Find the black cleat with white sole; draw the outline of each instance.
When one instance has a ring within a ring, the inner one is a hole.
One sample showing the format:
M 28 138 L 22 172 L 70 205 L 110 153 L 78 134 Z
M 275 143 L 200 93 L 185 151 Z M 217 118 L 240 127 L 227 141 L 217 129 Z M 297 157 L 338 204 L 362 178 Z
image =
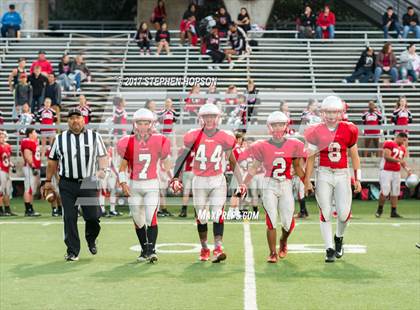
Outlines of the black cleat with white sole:
M 335 246 L 335 257 L 339 259 L 340 258 L 344 255 L 343 242 L 343 237 L 337 237 L 335 234 L 334 238 Z
M 327 263 L 332 263 L 334 262 L 336 257 L 335 256 L 335 250 L 331 248 L 329 248 L 326 250 L 326 254 L 325 261 Z

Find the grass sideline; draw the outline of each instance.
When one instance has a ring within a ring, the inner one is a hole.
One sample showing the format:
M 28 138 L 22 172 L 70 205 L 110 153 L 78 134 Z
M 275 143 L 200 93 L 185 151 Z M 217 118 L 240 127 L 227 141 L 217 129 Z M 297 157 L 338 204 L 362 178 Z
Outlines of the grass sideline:
M 198 253 L 176 254 L 160 254 L 158 265 L 136 264 L 137 253 L 129 249 L 138 243 L 128 214 L 118 218 L 104 219 L 99 240 L 99 254 L 93 258 L 89 253 L 83 240 L 79 262 L 67 263 L 63 261 L 64 248 L 61 219 L 51 218 L 49 208 L 46 203 L 36 201 L 35 208 L 44 215 L 38 218 L 13 217 L 0 219 L 0 309 L 165 309 L 244 309 L 244 287 L 245 266 L 243 225 L 239 222 L 228 223 L 225 228 L 224 244 L 229 260 L 221 264 L 201 263 L 197 261 Z M 304 254 L 290 253 L 287 258 L 274 265 L 267 264 L 265 260 L 268 253 L 265 236 L 264 215 L 260 214 L 260 220 L 250 224 L 254 252 L 257 304 L 259 309 L 270 309 L 281 306 L 290 309 L 322 309 L 328 307 L 343 309 L 418 309 L 420 305 L 420 251 L 413 245 L 420 240 L 420 208 L 417 200 L 400 201 L 399 211 L 404 219 L 389 219 L 389 204 L 380 220 L 373 217 L 377 202 L 355 201 L 353 205 L 353 218 L 345 237 L 345 244 L 359 244 L 367 246 L 367 254 L 347 254 L 334 264 L 325 264 L 321 253 L 310 253 Z M 187 220 L 175 217 L 160 219 L 158 243 L 198 243 L 190 207 Z M 298 221 L 289 243 L 294 244 L 322 244 L 315 201 L 309 201 L 310 218 Z M 23 204 L 20 199 L 14 199 L 12 207 L 16 213 L 23 214 Z M 177 214 L 179 207 L 169 207 L 170 211 Z M 186 249 L 175 245 L 167 249 Z

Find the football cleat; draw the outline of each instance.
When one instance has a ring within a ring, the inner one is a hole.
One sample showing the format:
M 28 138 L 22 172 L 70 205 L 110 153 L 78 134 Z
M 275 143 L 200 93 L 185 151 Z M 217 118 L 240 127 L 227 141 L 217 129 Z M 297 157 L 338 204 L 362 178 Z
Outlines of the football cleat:
M 141 254 L 137 257 L 137 261 L 140 262 L 146 262 L 148 258 L 146 255 L 147 254 L 143 251 L 141 251 Z
M 287 240 L 280 240 L 280 247 L 278 255 L 280 259 L 282 259 L 286 257 L 287 255 L 288 250 L 287 245 Z
M 91 243 L 93 244 L 88 245 L 89 250 L 92 255 L 96 255 L 98 252 L 97 247 L 95 242 Z
M 51 213 L 52 217 L 59 217 L 60 216 L 57 208 L 53 208 L 52 211 L 52 215 Z
M 268 256 L 267 261 L 267 263 L 277 263 L 278 259 L 277 253 L 272 253 Z
M 402 216 L 397 213 L 396 210 L 397 209 L 391 209 L 391 213 L 390 217 L 393 218 L 402 218 Z
M 416 243 L 416 246 L 419 250 L 420 248 L 420 243 Z
M 337 237 L 335 234 L 334 238 L 335 246 L 335 257 L 337 258 L 341 258 L 344 254 L 343 241 L 343 237 Z
M 177 216 L 182 217 L 184 218 L 187 217 L 187 209 L 186 207 L 182 207 L 182 208 L 179 215 Z
M 4 216 L 17 216 L 17 214 L 13 213 L 10 209 L 6 209 L 4 212 Z
M 67 253 L 64 257 L 66 261 L 78 261 L 79 259 L 79 257 L 72 253 L 68 254 Z
M 110 211 L 108 215 L 108 217 L 120 216 L 123 214 L 117 211 Z
M 224 253 L 221 247 L 220 247 L 213 249 L 213 254 L 212 263 L 219 263 L 227 258 L 226 254 Z
M 164 212 L 159 210 L 157 213 L 157 216 L 160 217 L 165 217 L 166 215 Z
M 3 208 L 0 208 L 0 216 L 5 216 L 5 214 Z
M 377 212 L 376 210 L 375 216 L 378 218 L 380 218 L 383 212 L 383 208 L 378 207 Z
M 298 213 L 293 216 L 296 218 L 302 218 L 303 219 L 307 217 L 307 215 L 305 213 L 301 212 Z
M 162 209 L 162 214 L 163 212 L 164 216 L 173 216 L 172 212 L 171 214 L 167 209 Z
M 331 263 L 335 261 L 335 250 L 331 248 L 329 248 L 326 250 L 326 254 L 325 261 L 327 263 Z
M 37 217 L 41 216 L 41 214 L 37 212 L 33 211 L 28 211 L 30 212 L 25 212 L 24 216 L 31 217 Z
M 210 257 L 210 249 L 206 248 L 202 248 L 200 253 L 199 260 L 202 261 L 208 261 Z
M 158 257 L 154 250 L 153 250 L 151 254 L 147 257 L 147 261 L 152 264 L 153 264 L 158 261 Z

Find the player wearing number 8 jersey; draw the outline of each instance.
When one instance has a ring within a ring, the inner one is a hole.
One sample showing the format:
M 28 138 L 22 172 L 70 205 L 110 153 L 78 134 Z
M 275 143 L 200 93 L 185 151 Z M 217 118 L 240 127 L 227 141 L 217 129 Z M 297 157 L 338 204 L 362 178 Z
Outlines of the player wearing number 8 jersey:
M 284 258 L 287 254 L 287 242 L 288 238 L 295 226 L 294 216 L 294 198 L 292 188 L 292 184 L 291 167 L 293 166 L 297 175 L 302 178 L 304 177 L 304 171 L 300 165 L 302 157 L 305 157 L 304 144 L 299 140 L 285 137 L 289 121 L 288 117 L 282 112 L 277 111 L 270 114 L 267 120 L 267 125 L 272 136 L 269 140 L 258 141 L 251 145 L 247 152 L 250 152 L 255 160 L 248 169 L 248 174 L 245 176 L 244 183 L 248 185 L 262 164 L 265 170 L 265 176 L 263 186 L 263 205 L 266 212 L 267 238 L 270 252 L 267 262 L 272 263 L 277 263 L 278 257 Z M 280 240 L 280 248 L 278 256 L 276 252 L 276 227 L 278 214 L 280 215 L 282 226 L 282 234 Z
M 155 262 L 157 258 L 155 251 L 155 246 L 158 232 L 157 219 L 157 214 L 159 203 L 159 184 L 157 171 L 158 167 L 158 162 L 161 160 L 165 169 L 169 169 L 171 164 L 169 159 L 170 151 L 170 141 L 164 135 L 152 133 L 154 119 L 154 115 L 150 110 L 144 109 L 140 109 L 133 115 L 134 129 L 134 134 L 124 137 L 118 142 L 117 147 L 119 155 L 123 158 L 119 170 L 119 180 L 123 193 L 127 196 L 136 231 L 142 250 L 138 260 L 143 261 Z M 125 174 L 129 170 L 129 177 Z
M 308 151 L 310 155 L 307 161 L 305 181 L 305 192 L 311 191 L 312 187 L 310 179 L 314 166 L 315 158 L 319 152 L 319 166 L 316 173 L 316 187 L 315 191 L 317 202 L 320 208 L 320 218 L 321 234 L 324 241 L 327 254 L 325 260 L 327 262 L 332 262 L 343 255 L 343 240 L 344 232 L 351 214 L 352 193 L 351 190 L 351 178 L 348 168 L 348 158 L 347 153 L 349 153 L 354 171 L 355 183 L 355 192 L 360 192 L 361 188 L 360 182 L 361 178 L 360 162 L 357 145 L 358 135 L 358 130 L 356 126 L 349 122 L 340 121 L 344 110 L 342 100 L 335 96 L 328 96 L 323 101 L 321 107 L 323 122 L 310 127 L 305 130 L 305 138 L 308 144 Z M 337 226 L 336 233 L 334 237 L 335 249 L 333 249 L 332 238 L 331 212 L 333 198 L 335 198 L 337 214 Z
M 199 117 L 203 128 L 192 130 L 184 136 L 184 149 L 182 153 L 178 158 L 175 165 L 174 176 L 171 185 L 175 192 L 182 190 L 182 183 L 178 178 L 181 169 L 189 155 L 193 152 L 194 156 L 192 170 L 194 175 L 192 183 L 193 201 L 196 213 L 197 224 L 197 228 L 202 248 L 200 256 L 200 260 L 205 261 L 209 260 L 210 251 L 207 245 L 207 234 L 208 208 L 213 221 L 213 230 L 215 245 L 212 262 L 217 263 L 226 259 L 226 255 L 223 251 L 222 246 L 222 242 L 224 226 L 223 209 L 226 199 L 227 190 L 226 181 L 224 174 L 224 169 L 223 158 L 227 152 L 229 161 L 239 185 L 242 179 L 239 169 L 236 169 L 236 160 L 232 152 L 235 142 L 235 138 L 232 133 L 217 128 L 218 123 L 220 116 L 220 111 L 215 104 L 208 103 L 202 106 L 199 111 Z M 241 184 L 238 188 L 237 193 L 243 196 L 246 192 L 246 188 Z

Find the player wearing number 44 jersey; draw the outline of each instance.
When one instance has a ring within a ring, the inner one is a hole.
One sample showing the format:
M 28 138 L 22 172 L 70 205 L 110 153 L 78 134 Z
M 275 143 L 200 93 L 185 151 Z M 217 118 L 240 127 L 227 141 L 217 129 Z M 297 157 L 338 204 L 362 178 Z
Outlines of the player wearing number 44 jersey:
M 342 100 L 335 96 L 329 96 L 324 99 L 321 105 L 321 111 L 323 122 L 312 126 L 305 130 L 305 138 L 308 144 L 308 151 L 310 155 L 307 161 L 305 180 L 305 193 L 312 191 L 312 186 L 310 178 L 314 167 L 315 158 L 319 152 L 319 167 L 316 172 L 316 190 L 315 188 L 316 199 L 320 209 L 320 219 L 321 233 L 325 244 L 326 252 L 325 262 L 334 262 L 335 258 L 341 258 L 343 254 L 343 239 L 344 233 L 351 215 L 352 194 L 351 187 L 351 177 L 349 173 L 347 151 L 349 153 L 354 171 L 355 185 L 355 192 L 360 192 L 361 188 L 360 182 L 361 178 L 360 162 L 357 145 L 358 135 L 358 129 L 354 124 L 347 122 L 341 121 L 342 115 L 344 110 Z M 332 237 L 331 212 L 333 199 L 336 203 L 337 219 L 337 226 L 336 233 L 334 237 L 335 247 L 333 250 Z
M 304 177 L 304 172 L 300 164 L 302 157 L 305 157 L 304 144 L 296 139 L 284 137 L 287 130 L 289 119 L 284 113 L 277 111 L 270 114 L 267 120 L 267 126 L 272 137 L 268 140 L 257 141 L 246 151 L 241 155 L 246 157 L 248 152 L 252 154 L 254 161 L 248 169 L 248 173 L 244 179 L 244 184 L 249 184 L 262 164 L 265 170 L 265 176 L 263 184 L 263 205 L 266 212 L 267 238 L 270 253 L 267 259 L 268 263 L 277 263 L 278 257 L 285 258 L 287 254 L 287 240 L 294 228 L 295 224 L 294 217 L 294 199 L 292 187 L 292 179 L 291 170 L 292 164 L 296 174 L 303 179 Z M 280 240 L 280 247 L 278 256 L 276 252 L 276 227 L 278 214 L 281 218 L 282 228 L 282 234 Z
M 407 142 L 407 134 L 404 132 L 399 132 L 393 141 L 388 141 L 384 142 L 383 147 L 384 150 L 379 179 L 380 183 L 381 191 L 379 199 L 377 211 L 375 215 L 379 218 L 382 214 L 386 198 L 390 195 L 391 207 L 391 217 L 397 218 L 401 217 L 397 212 L 397 207 L 398 197 L 400 194 L 400 186 L 401 180 L 400 171 L 402 166 L 410 176 L 411 171 L 407 166 L 404 160 L 406 154 L 406 150 L 404 146 Z
M 158 174 L 157 170 L 159 161 L 163 161 L 163 165 L 167 171 L 171 166 L 169 155 L 170 155 L 170 141 L 164 135 L 152 133 L 154 118 L 153 113 L 149 110 L 143 108 L 136 111 L 133 117 L 134 133 L 133 135 L 123 137 L 117 144 L 118 153 L 123 158 L 119 170 L 119 181 L 123 192 L 128 198 L 131 213 L 134 221 L 136 233 L 140 243 L 142 251 L 138 259 L 140 261 L 147 261 L 152 263 L 158 260 L 155 251 L 155 247 L 158 233 L 157 218 L 157 213 L 159 205 L 159 187 Z M 126 174 L 127 170 L 129 171 L 129 179 Z
M 212 262 L 217 263 L 226 259 L 226 255 L 223 251 L 222 246 L 222 242 L 224 226 L 224 212 L 223 208 L 226 200 L 227 189 L 225 176 L 224 175 L 223 158 L 227 154 L 235 176 L 239 185 L 242 179 L 239 169 L 236 169 L 236 160 L 232 152 L 235 142 L 235 138 L 232 133 L 217 128 L 221 112 L 214 104 L 209 103 L 202 106 L 199 111 L 199 116 L 202 128 L 190 131 L 184 137 L 184 149 L 182 153 L 178 158 L 175 165 L 174 177 L 171 182 L 171 186 L 175 192 L 181 191 L 183 186 L 178 177 L 185 162 L 192 152 L 195 154 L 193 161 L 193 166 L 192 170 L 194 175 L 192 183 L 193 199 L 196 214 L 197 224 L 197 228 L 202 248 L 200 256 L 201 261 L 208 261 L 210 256 L 210 251 L 207 245 L 207 224 L 209 212 L 213 220 L 213 230 L 215 245 Z M 237 195 L 244 197 L 246 193 L 246 187 L 241 183 L 236 192 Z

